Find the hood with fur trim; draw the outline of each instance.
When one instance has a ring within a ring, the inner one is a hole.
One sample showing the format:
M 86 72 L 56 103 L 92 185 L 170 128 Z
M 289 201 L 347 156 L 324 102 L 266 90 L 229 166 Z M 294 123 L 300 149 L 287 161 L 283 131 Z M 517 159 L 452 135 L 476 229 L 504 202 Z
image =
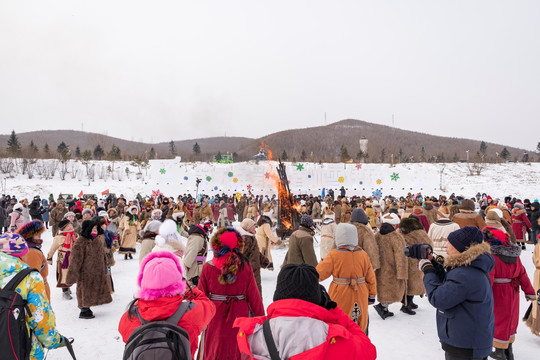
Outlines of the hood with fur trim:
M 485 242 L 473 245 L 461 253 L 452 255 L 448 255 L 445 259 L 444 266 L 449 269 L 465 266 L 472 266 L 489 273 L 493 269 L 495 261 L 490 252 L 490 245 Z
M 522 250 L 521 246 L 516 244 L 511 244 L 511 246 L 497 245 L 491 245 L 491 253 L 497 256 L 505 263 L 511 264 L 512 263 L 516 263 L 517 259 L 521 254 Z

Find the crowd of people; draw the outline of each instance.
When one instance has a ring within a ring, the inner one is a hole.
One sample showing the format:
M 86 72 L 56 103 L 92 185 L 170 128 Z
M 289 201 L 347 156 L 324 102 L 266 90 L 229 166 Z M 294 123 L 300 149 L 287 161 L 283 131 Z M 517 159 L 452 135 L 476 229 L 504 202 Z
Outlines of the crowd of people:
M 144 324 L 168 320 L 185 330 L 185 351 L 194 357 L 198 351 L 200 359 L 254 359 L 325 358 L 376 359 L 376 349 L 369 339 L 368 307 L 372 305 L 383 321 L 395 315 L 388 307 L 393 303 L 400 303 L 402 313 L 413 317 L 419 309 L 413 298 L 426 295 L 437 311 L 438 334 L 447 359 L 513 359 L 513 346 L 519 320 L 519 289 L 532 304 L 524 320 L 533 332 L 540 336 L 540 314 L 538 295 L 540 288 L 540 202 L 507 197 L 499 199 L 481 193 L 470 199 L 453 195 L 436 197 L 413 194 L 398 198 L 390 196 L 384 198 L 349 196 L 342 187 L 337 197 L 331 189 L 327 194 L 294 196 L 299 209 L 299 225 L 286 241 L 275 235 L 279 220 L 277 197 L 217 194 L 213 196 L 141 197 L 128 201 L 123 195 L 104 198 L 36 197 L 31 202 L 11 196 L 0 197 L 1 253 L 0 285 L 6 285 L 15 273 L 27 268 L 35 268 L 16 289 L 31 305 L 27 320 L 32 332 L 31 358 L 43 359 L 44 348 L 51 349 L 70 343 L 55 330 L 54 313 L 50 305 L 49 265 L 54 266 L 57 287 L 65 300 L 72 300 L 71 287 L 75 284 L 80 319 L 96 318 L 91 308 L 111 302 L 114 284 L 115 251 L 124 256 L 122 261 L 130 261 L 137 252 L 140 265 L 137 295 L 120 321 L 118 329 L 131 356 L 138 354 L 141 339 L 147 335 Z M 262 300 L 261 269 L 279 270 L 272 304 L 265 311 Z M 534 282 L 530 281 L 519 257 L 526 256 L 527 244 L 533 245 L 533 261 L 536 267 Z M 51 227 L 53 242 L 47 254 L 43 254 L 41 235 Z M 274 264 L 271 249 L 287 249 L 283 264 Z M 315 253 L 314 240 L 316 232 L 320 240 L 320 256 Z M 332 278 L 328 291 L 319 282 Z

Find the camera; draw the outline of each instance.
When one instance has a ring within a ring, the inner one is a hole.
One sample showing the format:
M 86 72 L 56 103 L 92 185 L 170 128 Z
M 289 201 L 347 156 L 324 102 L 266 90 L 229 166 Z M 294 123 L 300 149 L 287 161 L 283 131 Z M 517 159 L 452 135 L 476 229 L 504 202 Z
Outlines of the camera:
M 416 259 L 426 259 L 429 255 L 433 254 L 433 250 L 431 246 L 428 244 L 413 244 L 413 245 L 405 247 L 404 250 L 405 256 L 408 257 Z

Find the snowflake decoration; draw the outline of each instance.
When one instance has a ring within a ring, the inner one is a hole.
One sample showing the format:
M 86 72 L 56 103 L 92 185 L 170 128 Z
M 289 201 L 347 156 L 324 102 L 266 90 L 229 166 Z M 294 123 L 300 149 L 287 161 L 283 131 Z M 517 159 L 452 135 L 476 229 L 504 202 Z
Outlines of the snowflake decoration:
M 265 179 L 269 179 L 270 178 L 270 174 L 271 173 L 267 172 L 264 174 L 265 178 Z
M 152 193 L 151 197 L 155 199 L 157 199 L 161 194 L 162 196 L 162 194 L 159 189 L 157 190 L 153 190 Z
M 300 164 L 297 165 L 297 169 L 298 171 L 302 171 L 304 169 L 304 165 L 300 163 Z
M 338 178 L 338 182 L 340 183 L 344 183 L 345 180 L 343 176 L 341 176 Z
M 358 163 L 355 165 L 356 169 L 360 170 L 362 168 L 362 164 L 360 163 Z
M 188 176 L 184 176 L 183 180 L 184 179 L 186 181 L 190 178 Z
M 372 192 L 372 196 L 375 197 L 382 197 L 382 191 L 380 189 L 376 189 L 376 190 Z
M 210 182 L 212 179 L 210 176 L 207 176 L 206 179 L 206 181 Z
M 159 170 L 162 175 L 166 173 L 166 170 L 163 168 L 162 168 Z
M 379 186 L 382 182 L 382 180 L 381 179 L 377 179 L 376 182 Z
M 234 173 L 233 175 L 233 172 L 228 172 L 228 177 L 233 177 Z
M 238 179 L 237 178 L 233 178 L 233 183 L 237 183 L 238 181 Z
M 399 173 L 395 173 L 395 172 L 390 176 L 392 181 L 397 181 L 399 178 Z
M 218 186 L 214 186 L 214 190 L 218 190 Z
M 248 185 L 247 186 L 247 190 L 250 191 L 251 191 L 252 187 L 252 185 L 250 184 Z

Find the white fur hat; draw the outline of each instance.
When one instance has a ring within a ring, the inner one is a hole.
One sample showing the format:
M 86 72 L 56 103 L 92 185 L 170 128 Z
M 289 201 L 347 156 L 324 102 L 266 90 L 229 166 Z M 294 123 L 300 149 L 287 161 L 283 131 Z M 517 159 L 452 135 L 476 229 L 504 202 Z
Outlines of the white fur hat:
M 154 220 L 161 220 L 162 214 L 162 210 L 158 209 L 154 209 L 151 213 L 151 218 Z
M 501 209 L 497 208 L 493 208 L 489 210 L 491 211 L 490 212 L 492 211 L 496 213 L 499 217 L 499 218 L 503 218 L 503 214 Z
M 400 219 L 398 215 L 394 213 L 388 213 L 382 217 L 382 222 L 384 223 L 388 223 L 392 225 L 399 225 L 400 221 Z
M 174 242 L 187 243 L 186 239 L 179 234 L 177 230 L 177 224 L 173 221 L 168 219 L 163 222 L 159 228 L 159 234 L 156 238 L 155 241 L 157 245 L 162 246 L 166 243 L 176 243 Z

